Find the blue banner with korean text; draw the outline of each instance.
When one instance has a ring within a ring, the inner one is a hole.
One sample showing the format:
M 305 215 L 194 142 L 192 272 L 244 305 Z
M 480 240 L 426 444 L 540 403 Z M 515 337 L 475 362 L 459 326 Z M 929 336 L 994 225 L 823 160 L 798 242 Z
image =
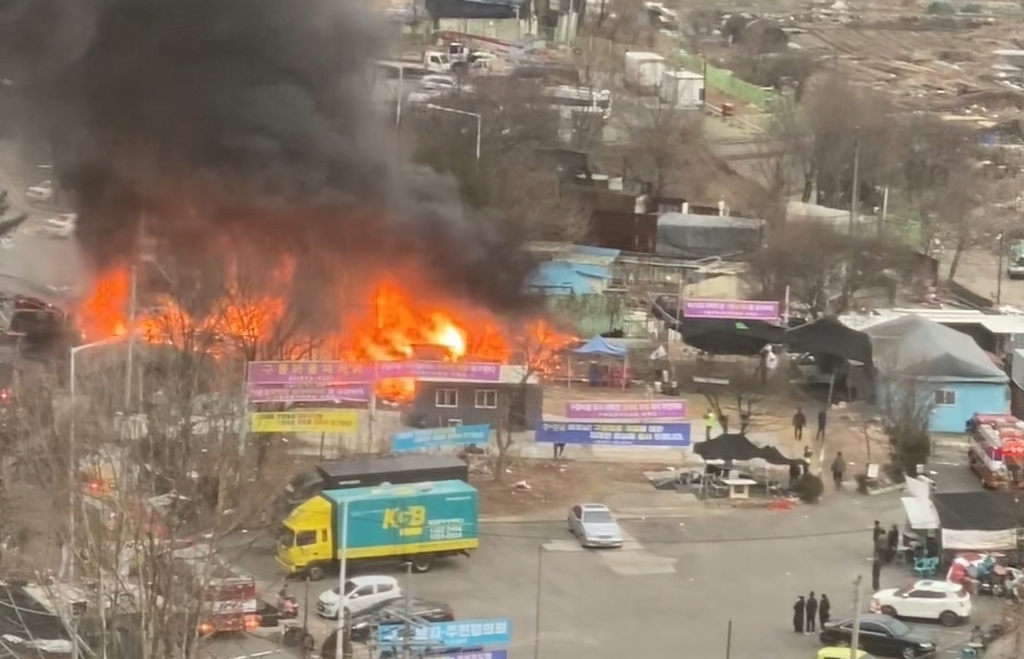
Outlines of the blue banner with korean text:
M 691 427 L 689 423 L 585 423 L 540 421 L 536 430 L 536 443 L 546 443 L 635 446 L 657 446 L 688 447 L 691 442 L 690 434 Z
M 434 644 L 451 648 L 468 648 L 476 646 L 505 646 L 510 643 L 512 623 L 507 619 L 477 619 L 448 622 L 431 623 L 424 625 L 413 625 L 411 630 L 413 638 L 408 640 L 411 644 L 418 645 Z M 400 624 L 394 625 L 383 625 L 378 628 L 378 643 L 382 646 L 403 644 L 406 625 Z
M 490 435 L 490 424 L 447 427 L 399 432 L 392 435 L 392 451 L 396 453 L 436 449 L 448 447 L 475 445 L 482 447 L 487 446 Z

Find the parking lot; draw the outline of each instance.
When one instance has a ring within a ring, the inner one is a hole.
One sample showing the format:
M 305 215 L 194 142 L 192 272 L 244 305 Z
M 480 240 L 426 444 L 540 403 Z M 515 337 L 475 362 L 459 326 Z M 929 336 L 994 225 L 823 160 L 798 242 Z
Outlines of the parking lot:
M 736 658 L 783 659 L 812 656 L 819 645 L 816 636 L 795 635 L 791 629 L 792 604 L 798 594 L 826 592 L 832 601 L 834 620 L 852 613 L 853 579 L 860 573 L 869 587 L 872 520 L 903 523 L 898 492 L 874 497 L 843 495 L 831 497 L 818 506 L 799 506 L 794 511 L 731 510 L 680 518 L 623 521 L 627 545 L 616 550 L 581 550 L 561 522 L 481 525 L 481 547 L 472 557 L 440 564 L 430 573 L 412 576 L 413 594 L 450 603 L 459 618 L 507 617 L 513 621 L 512 656 L 568 659 L 622 656 L 686 653 L 705 657 L 725 655 L 728 623 L 732 620 L 731 656 Z M 259 576 L 276 592 L 281 578 L 268 544 L 246 550 L 239 564 Z M 949 629 L 923 622 L 919 626 L 933 633 L 946 656 L 957 654 L 969 635 L 970 625 Z M 907 567 L 891 566 L 882 573 L 882 587 L 899 587 L 914 579 Z M 976 598 L 974 621 L 986 625 L 995 615 L 999 603 L 991 598 Z M 311 628 L 319 644 L 335 623 L 316 617 L 311 607 Z M 310 584 L 310 607 L 320 592 L 337 584 L 332 579 Z M 302 601 L 303 587 L 300 582 L 290 586 Z

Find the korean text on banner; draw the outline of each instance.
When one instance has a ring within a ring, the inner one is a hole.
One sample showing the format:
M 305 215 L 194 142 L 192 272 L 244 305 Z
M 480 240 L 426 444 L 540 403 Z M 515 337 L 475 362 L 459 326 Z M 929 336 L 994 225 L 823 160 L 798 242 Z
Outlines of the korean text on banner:
M 300 402 L 317 403 L 341 401 L 360 402 L 368 402 L 370 398 L 371 386 L 364 384 L 317 386 L 271 385 L 257 385 L 249 384 L 247 394 L 249 403 Z
M 775 301 L 753 301 L 692 299 L 683 301 L 683 318 L 703 318 L 749 320 L 777 321 L 779 317 L 779 303 Z
M 358 418 L 356 410 L 319 409 L 306 409 L 290 412 L 255 412 L 250 415 L 250 431 L 256 433 L 267 432 L 320 432 L 343 433 L 356 431 Z
M 505 646 L 510 644 L 512 624 L 509 619 L 477 619 L 416 625 L 412 627 L 413 637 L 412 642 L 419 644 L 435 643 L 442 646 L 455 648 L 475 646 Z M 382 646 L 390 646 L 402 644 L 405 625 L 397 625 L 383 625 L 378 628 L 378 643 Z
M 685 418 L 686 414 L 685 401 L 623 401 L 619 402 L 603 401 L 599 402 L 579 401 L 566 403 L 566 417 L 577 419 L 613 419 L 617 420 L 634 419 L 676 419 Z
M 684 423 L 627 423 L 623 424 L 605 423 L 573 423 L 540 421 L 536 431 L 536 443 L 547 443 L 640 446 L 660 446 L 685 447 L 690 445 L 690 423 Z
M 459 426 L 408 431 L 396 433 L 392 436 L 392 451 L 396 453 L 435 449 L 456 446 L 465 446 L 473 444 L 483 446 L 488 443 L 490 434 L 490 427 L 487 423 L 479 425 Z
M 462 381 L 482 381 L 491 382 L 500 380 L 500 365 L 492 363 L 461 363 L 418 361 L 405 361 L 370 363 L 329 362 L 323 361 L 297 361 L 293 362 L 250 362 L 247 371 L 247 380 L 250 385 L 322 385 L 372 382 L 380 379 L 404 377 L 419 378 L 435 378 Z

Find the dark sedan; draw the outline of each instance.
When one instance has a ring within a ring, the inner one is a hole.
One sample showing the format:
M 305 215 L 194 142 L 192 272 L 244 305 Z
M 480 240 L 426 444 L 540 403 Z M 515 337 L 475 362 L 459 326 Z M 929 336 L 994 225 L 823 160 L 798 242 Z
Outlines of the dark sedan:
M 885 615 L 865 614 L 860 617 L 858 643 L 860 649 L 875 655 L 912 659 L 932 654 L 937 650 L 934 639 L 917 631 L 899 620 Z M 820 634 L 820 641 L 827 646 L 850 645 L 853 627 L 853 619 L 846 619 L 826 624 Z
M 405 598 L 381 602 L 358 612 L 351 620 L 351 638 L 353 642 L 364 642 L 369 641 L 376 625 L 404 624 L 407 613 Z M 409 611 L 411 618 L 431 622 L 449 622 L 455 620 L 454 612 L 448 604 L 413 597 Z M 336 631 L 333 631 L 323 642 L 321 657 L 334 657 L 336 649 Z

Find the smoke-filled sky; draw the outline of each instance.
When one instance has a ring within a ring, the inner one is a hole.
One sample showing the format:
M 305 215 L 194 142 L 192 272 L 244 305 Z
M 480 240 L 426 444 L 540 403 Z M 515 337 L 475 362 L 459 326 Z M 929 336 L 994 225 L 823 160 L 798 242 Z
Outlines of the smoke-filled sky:
M 399 165 L 387 122 L 372 114 L 367 63 L 385 47 L 382 28 L 357 0 L 0 0 L 0 65 L 31 90 L 30 118 L 53 144 L 57 176 L 78 207 L 80 241 L 100 264 L 130 250 L 144 216 L 146 229 L 185 249 L 221 235 L 244 236 L 283 251 L 315 251 L 386 262 L 411 252 L 446 287 L 500 310 L 519 305 L 526 263 L 518 239 L 501 226 L 461 210 L 454 181 L 429 172 Z

